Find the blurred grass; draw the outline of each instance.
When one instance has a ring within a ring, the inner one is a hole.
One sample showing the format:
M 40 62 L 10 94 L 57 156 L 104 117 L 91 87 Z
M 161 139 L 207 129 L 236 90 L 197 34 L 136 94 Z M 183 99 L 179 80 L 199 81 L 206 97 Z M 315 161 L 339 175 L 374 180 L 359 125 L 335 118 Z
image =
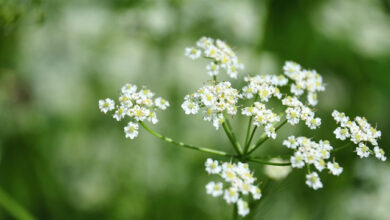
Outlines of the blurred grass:
M 331 132 L 336 127 L 329 113 L 335 108 L 346 112 L 351 116 L 364 115 L 382 131 L 381 146 L 389 152 L 389 102 L 390 36 L 389 1 L 355 1 L 249 1 L 208 1 L 204 0 L 146 1 L 117 0 L 113 1 L 58 1 L 0 0 L 0 185 L 6 193 L 39 219 L 231 219 L 231 208 L 222 201 L 205 195 L 204 186 L 210 179 L 203 170 L 203 163 L 208 155 L 175 148 L 141 131 L 140 137 L 131 141 L 124 138 L 122 125 L 97 111 L 97 101 L 104 97 L 115 98 L 120 87 L 127 82 L 146 86 L 172 103 L 168 111 L 158 113 L 160 123 L 154 128 L 166 135 L 189 143 L 231 149 L 221 130 L 216 133 L 212 126 L 195 116 L 185 116 L 180 107 L 184 96 L 200 87 L 208 78 L 202 62 L 194 62 L 183 57 L 184 47 L 191 45 L 202 35 L 219 38 L 228 42 L 236 51 L 246 66 L 246 71 L 255 74 L 280 74 L 284 60 L 293 60 L 322 74 L 328 89 L 320 95 L 318 114 L 324 121 L 319 130 L 311 131 L 302 126 L 287 126 L 280 130 L 280 137 L 286 137 L 292 133 L 329 139 L 334 146 L 340 145 Z M 387 185 L 390 175 L 388 162 L 382 164 L 375 160 L 360 160 L 350 150 L 336 153 L 338 160 L 346 170 L 340 177 L 322 175 L 325 189 L 314 192 L 303 185 L 303 172 L 295 170 L 284 182 L 270 183 L 271 192 L 254 213 L 257 219 L 389 219 L 390 215 L 386 207 L 390 202 Z M 277 153 L 289 153 L 281 145 L 281 139 L 270 141 L 256 154 Z M 261 165 L 252 165 L 260 181 L 266 181 Z M 247 119 L 233 122 L 237 129 L 245 131 Z M 0 219 L 13 219 L 4 209 L 0 208 Z M 241 141 L 245 132 L 239 132 Z M 243 84 L 237 80 L 234 85 Z

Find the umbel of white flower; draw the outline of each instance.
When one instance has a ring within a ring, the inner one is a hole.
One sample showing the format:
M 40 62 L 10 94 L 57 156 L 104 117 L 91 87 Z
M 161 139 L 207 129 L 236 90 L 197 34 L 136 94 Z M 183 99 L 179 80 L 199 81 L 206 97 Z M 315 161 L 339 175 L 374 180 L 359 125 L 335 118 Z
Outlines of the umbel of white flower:
M 225 112 L 231 115 L 235 115 L 237 111 L 237 104 L 239 96 L 238 90 L 232 88 L 230 82 L 221 82 L 215 85 L 207 85 L 199 89 L 195 93 L 185 96 L 185 100 L 182 107 L 186 114 L 197 114 L 200 110 L 203 115 L 203 119 L 207 121 L 212 121 L 215 128 L 218 129 L 221 124 L 225 121 L 223 114 Z
M 125 137 L 132 139 L 138 136 L 138 129 L 140 125 L 153 135 L 162 140 L 182 147 L 239 160 L 279 166 L 291 165 L 291 167 L 278 167 L 281 169 L 266 169 L 266 173 L 272 178 L 281 179 L 287 176 L 292 168 L 300 169 L 306 168 L 306 185 L 315 190 L 323 187 L 319 174 L 325 170 L 334 175 L 341 175 L 343 169 L 330 154 L 345 147 L 333 148 L 328 141 L 324 140 L 315 141 L 303 136 L 299 137 L 291 136 L 283 141 L 283 145 L 294 151 L 287 164 L 278 158 L 268 162 L 250 155 L 268 139 L 277 139 L 277 130 L 287 123 L 294 126 L 302 121 L 311 129 L 317 129 L 321 124 L 321 119 L 315 115 L 313 107 L 317 105 L 319 92 L 323 92 L 325 88 L 322 77 L 317 71 L 305 69 L 295 62 L 287 61 L 283 67 L 283 75 L 248 75 L 244 77 L 245 85 L 239 89 L 233 88 L 230 81 L 217 81 L 217 76 L 222 70 L 231 78 L 237 78 L 244 67 L 230 47 L 224 41 L 203 37 L 197 42 L 195 47 L 186 48 L 185 55 L 192 59 L 197 59 L 202 57 L 211 61 L 206 67 L 207 72 L 213 79 L 195 92 L 185 96 L 181 106 L 185 114 L 201 114 L 204 120 L 211 122 L 216 129 L 222 126 L 236 153 L 235 155 L 223 151 L 190 145 L 175 141 L 154 131 L 143 122 L 148 121 L 155 125 L 158 121 L 155 109 L 165 110 L 169 106 L 169 102 L 162 98 L 154 98 L 154 94 L 143 86 L 139 91 L 135 85 L 127 84 L 122 87 L 117 106 L 114 100 L 108 98 L 99 100 L 99 108 L 105 114 L 110 111 L 115 111 L 112 117 L 119 121 L 126 117 L 130 118 L 128 125 L 124 127 Z M 236 205 L 239 216 L 246 216 L 250 212 L 248 202 L 250 197 L 255 200 L 261 199 L 261 190 L 255 183 L 256 179 L 246 163 L 223 162 L 221 165 L 217 160 L 207 159 L 205 164 L 207 173 L 219 176 L 220 180 L 212 181 L 206 185 L 206 192 L 214 197 L 222 197 L 227 203 Z M 331 114 L 339 125 L 334 132 L 336 138 L 343 141 L 347 140 L 356 145 L 356 152 L 361 159 L 372 154 L 382 161 L 386 160 L 385 152 L 378 144 L 378 140 L 381 136 L 381 132 L 375 128 L 363 117 L 357 117 L 353 120 L 336 110 Z M 242 149 L 234 133 L 228 117 L 233 118 L 239 112 L 249 118 L 246 138 Z M 281 112 L 277 112 L 268 106 L 268 102 L 273 99 L 282 106 Z M 262 127 L 264 132 L 259 138 L 256 134 L 256 129 Z M 253 138 L 258 140 L 251 145 Z
M 327 169 L 334 175 L 339 175 L 342 173 L 343 169 L 333 158 L 333 162 L 328 161 L 330 158 L 330 153 L 333 148 L 327 140 L 323 141 L 321 140 L 317 143 L 305 137 L 299 137 L 291 136 L 282 143 L 287 147 L 294 150 L 294 155 L 290 159 L 292 168 L 299 168 L 308 167 L 308 171 L 306 184 L 316 190 L 323 187 L 320 179 L 317 172 L 312 172 L 310 171 L 312 167 L 321 172 L 325 169 Z
M 203 56 L 204 57 L 212 60 L 206 67 L 207 71 L 210 76 L 214 76 L 218 75 L 221 69 L 224 69 L 228 75 L 232 78 L 237 78 L 238 72 L 239 70 L 243 70 L 244 66 L 230 47 L 229 45 L 219 39 L 215 40 L 207 37 L 203 37 L 196 43 L 196 47 L 190 47 L 185 49 L 185 55 L 192 59 L 197 59 Z
M 250 212 L 248 202 L 244 199 L 250 196 L 255 200 L 259 200 L 262 196 L 260 188 L 255 184 L 256 179 L 253 174 L 249 169 L 248 164 L 239 162 L 238 163 L 226 162 L 219 164 L 219 162 L 210 158 L 208 158 L 205 163 L 206 171 L 210 174 L 218 175 L 224 182 L 218 182 L 210 181 L 206 186 L 206 192 L 214 197 L 223 196 L 223 199 L 229 204 L 237 204 L 238 214 L 242 216 L 246 216 Z
M 356 152 L 360 158 L 368 157 L 370 154 L 374 154 L 377 158 L 385 162 L 387 158 L 386 158 L 384 150 L 378 146 L 378 140 L 381 136 L 381 132 L 368 123 L 366 118 L 357 116 L 354 121 L 351 121 L 349 117 L 344 114 L 346 113 L 341 113 L 336 110 L 334 110 L 332 114 L 333 117 L 340 126 L 334 132 L 337 139 L 344 140 L 348 139 L 352 142 L 357 145 Z M 373 152 L 368 146 L 369 144 L 375 147 Z
M 152 124 L 156 124 L 158 121 L 157 116 L 155 110 L 158 109 L 164 110 L 169 106 L 169 102 L 164 99 L 160 97 L 153 99 L 154 93 L 147 89 L 143 88 L 137 91 L 137 85 L 126 84 L 121 88 L 121 92 L 119 98 L 119 105 L 115 106 L 114 100 L 107 98 L 103 100 L 99 100 L 99 107 L 102 112 L 106 114 L 109 111 L 115 110 L 113 117 L 118 121 L 122 120 L 126 116 L 130 117 L 131 120 L 125 128 L 124 126 L 125 137 L 128 138 L 133 139 L 138 136 L 138 126 L 137 122 L 146 120 L 151 122 Z

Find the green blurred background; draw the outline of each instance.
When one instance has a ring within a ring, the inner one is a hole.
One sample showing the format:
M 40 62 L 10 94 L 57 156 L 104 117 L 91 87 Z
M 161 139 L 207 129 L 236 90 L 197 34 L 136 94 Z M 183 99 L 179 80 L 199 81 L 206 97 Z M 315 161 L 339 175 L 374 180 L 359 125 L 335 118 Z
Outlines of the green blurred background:
M 221 199 L 215 199 L 205 194 L 204 186 L 211 179 L 204 170 L 203 164 L 208 155 L 174 147 L 159 140 L 142 130 L 139 137 L 132 141 L 124 137 L 123 124 L 98 111 L 97 101 L 106 97 L 116 98 L 120 87 L 127 82 L 147 86 L 170 101 L 171 107 L 166 111 L 157 113 L 161 122 L 152 128 L 174 138 L 193 144 L 216 146 L 223 150 L 232 151 L 221 129 L 217 133 L 210 123 L 202 121 L 199 116 L 186 116 L 180 107 L 184 96 L 201 86 L 208 78 L 202 61 L 191 61 L 183 55 L 185 46 L 194 45 L 196 40 L 204 35 L 224 40 L 232 46 L 246 66 L 245 72 L 257 74 L 280 74 L 284 60 L 294 60 L 309 68 L 313 68 L 323 75 L 328 88 L 319 96 L 318 115 L 324 120 L 320 129 L 312 132 L 303 126 L 281 128 L 279 139 L 267 143 L 256 155 L 290 153 L 281 144 L 282 138 L 294 134 L 330 140 L 334 146 L 342 145 L 332 136 L 336 125 L 330 115 L 333 109 L 344 111 L 351 116 L 363 115 L 382 132 L 381 146 L 389 153 L 390 69 L 390 0 L 255 1 L 247 0 L 161 0 L 157 1 L 125 0 L 0 0 L 0 186 L 3 192 L 40 219 L 231 219 L 232 208 Z M 390 164 L 380 162 L 374 158 L 361 160 L 350 148 L 335 155 L 345 171 L 341 176 L 321 175 L 325 187 L 317 192 L 304 185 L 304 171 L 294 170 L 285 180 L 268 182 L 261 165 L 250 164 L 260 181 L 269 183 L 260 206 L 252 211 L 257 219 L 390 219 Z M 14 219 L 1 205 L 0 219 Z M 237 130 L 244 130 L 246 120 L 234 123 Z M 0 205 L 4 203 L 4 197 L 0 196 Z

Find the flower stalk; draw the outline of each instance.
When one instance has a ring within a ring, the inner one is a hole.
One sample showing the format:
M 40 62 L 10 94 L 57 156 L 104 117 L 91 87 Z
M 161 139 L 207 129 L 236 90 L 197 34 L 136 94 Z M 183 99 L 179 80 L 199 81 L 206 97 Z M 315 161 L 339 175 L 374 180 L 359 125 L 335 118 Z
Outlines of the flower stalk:
M 193 145 L 186 144 L 182 142 L 176 141 L 168 137 L 162 135 L 149 128 L 144 122 L 140 121 L 141 126 L 145 128 L 146 132 L 147 131 L 156 137 L 169 143 L 175 144 L 175 145 L 186 148 L 196 150 L 198 151 L 212 154 L 222 156 L 233 158 L 236 156 L 232 155 L 231 155 L 223 151 L 215 150 L 210 148 L 193 146 Z

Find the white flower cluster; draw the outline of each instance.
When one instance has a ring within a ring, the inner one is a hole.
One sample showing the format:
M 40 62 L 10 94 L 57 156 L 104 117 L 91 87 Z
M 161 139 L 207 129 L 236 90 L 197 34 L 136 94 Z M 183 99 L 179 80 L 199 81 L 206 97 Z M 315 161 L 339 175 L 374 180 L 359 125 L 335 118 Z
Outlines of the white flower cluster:
M 164 99 L 160 97 L 153 100 L 154 94 L 149 89 L 143 88 L 138 91 L 136 85 L 129 84 L 125 84 L 121 89 L 119 100 L 119 105 L 115 107 L 115 102 L 108 98 L 103 100 L 99 100 L 99 107 L 102 112 L 106 113 L 115 109 L 116 110 L 113 116 L 118 122 L 126 116 L 128 116 L 133 119 L 124 129 L 127 138 L 131 138 L 132 139 L 138 136 L 138 124 L 134 121 L 142 121 L 147 120 L 154 124 L 156 124 L 158 121 L 155 111 L 156 107 L 157 108 L 164 110 L 169 106 L 169 102 Z
M 336 138 L 342 140 L 346 140 L 348 137 L 353 143 L 359 145 L 356 149 L 357 154 L 362 158 L 367 157 L 371 154 L 375 154 L 377 158 L 385 162 L 387 158 L 386 158 L 384 150 L 378 146 L 378 140 L 381 136 L 381 132 L 375 128 L 369 123 L 367 122 L 366 118 L 362 117 L 355 117 L 355 121 L 351 121 L 350 118 L 343 113 L 341 113 L 336 110 L 334 110 L 332 114 L 333 117 L 340 126 L 334 132 Z M 374 146 L 374 152 L 368 147 L 368 143 Z
M 242 216 L 246 216 L 249 212 L 249 204 L 242 197 L 251 194 L 253 199 L 257 200 L 261 198 L 262 194 L 260 188 L 254 184 L 256 180 L 250 170 L 248 164 L 239 162 L 237 163 L 225 162 L 220 165 L 218 161 L 208 158 L 205 163 L 206 171 L 210 174 L 216 174 L 223 178 L 227 185 L 225 188 L 222 182 L 209 182 L 206 186 L 206 192 L 214 197 L 218 197 L 223 195 L 223 197 L 228 204 L 237 204 L 238 210 L 238 214 Z
M 285 110 L 286 114 L 286 117 L 289 123 L 292 125 L 298 124 L 300 120 L 305 120 L 306 124 L 310 129 L 314 129 L 318 128 L 321 124 L 321 119 L 317 117 L 315 117 L 315 113 L 314 112 L 310 107 L 306 106 L 296 97 L 287 96 L 287 97 L 282 100 L 282 104 L 289 107 Z
M 185 100 L 181 107 L 182 107 L 186 114 L 197 114 L 202 108 L 203 116 L 204 120 L 208 121 L 212 121 L 215 128 L 218 129 L 221 124 L 225 121 L 223 114 L 225 112 L 231 115 L 235 115 L 237 111 L 237 104 L 239 97 L 239 93 L 237 89 L 232 88 L 230 82 L 221 82 L 215 85 L 212 84 L 207 85 L 197 90 L 197 92 L 185 96 Z
M 263 126 L 267 136 L 272 138 L 275 139 L 276 137 L 276 133 L 275 128 L 273 124 L 280 121 L 280 117 L 275 113 L 268 109 L 267 110 L 265 105 L 259 102 L 255 102 L 254 105 L 255 106 L 243 108 L 242 110 L 242 114 L 248 116 L 253 116 L 253 124 L 256 126 Z
M 327 161 L 330 157 L 330 152 L 333 148 L 328 141 L 321 141 L 317 143 L 305 137 L 297 137 L 291 136 L 286 140 L 284 140 L 283 145 L 295 151 L 294 155 L 290 159 L 292 168 L 303 168 L 305 165 L 309 167 L 312 165 L 320 172 L 326 168 L 334 175 L 340 175 L 344 169 L 338 165 L 338 163 L 333 160 L 333 162 Z M 310 172 L 306 177 L 307 179 L 306 184 L 314 189 L 322 188 L 322 184 L 320 178 L 316 172 Z
M 289 80 L 282 75 L 278 76 L 274 75 L 258 75 L 253 77 L 245 77 L 245 81 L 248 82 L 248 85 L 243 87 L 242 92 L 242 97 L 245 98 L 250 99 L 256 96 L 258 96 L 262 102 L 268 102 L 271 97 L 276 97 L 281 100 L 282 95 L 278 86 L 283 86 L 287 84 Z M 273 124 L 280 121 L 280 117 L 275 113 L 271 110 L 267 109 L 265 105 L 260 102 L 254 102 L 253 106 L 242 108 L 242 114 L 244 115 L 253 117 L 253 124 L 256 126 L 264 126 L 265 131 L 268 137 L 275 139 L 276 135 L 275 128 Z
M 277 97 L 279 100 L 282 96 L 282 95 L 278 86 L 284 86 L 288 83 L 288 79 L 282 75 L 277 76 L 275 75 L 257 75 L 253 77 L 245 77 L 244 80 L 249 83 L 248 84 L 248 85 L 243 87 L 243 97 L 248 98 L 248 99 L 252 98 L 257 94 L 261 100 L 261 101 L 266 102 L 273 96 Z
M 317 96 L 317 92 L 324 91 L 325 89 L 321 75 L 314 70 L 307 70 L 303 69 L 300 65 L 294 62 L 287 61 L 283 68 L 285 74 L 295 82 L 291 84 L 290 90 L 293 94 L 297 96 L 301 96 L 307 90 L 307 100 L 310 105 L 314 106 L 318 103 Z
M 192 59 L 197 59 L 203 56 L 212 59 L 212 62 L 207 65 L 206 68 L 210 76 L 214 76 L 218 75 L 221 69 L 225 69 L 228 75 L 232 78 L 237 78 L 238 70 L 243 70 L 244 66 L 239 60 L 236 55 L 230 47 L 229 45 L 219 39 L 215 40 L 207 37 L 203 37 L 196 43 L 196 47 L 190 47 L 185 49 L 185 55 Z

